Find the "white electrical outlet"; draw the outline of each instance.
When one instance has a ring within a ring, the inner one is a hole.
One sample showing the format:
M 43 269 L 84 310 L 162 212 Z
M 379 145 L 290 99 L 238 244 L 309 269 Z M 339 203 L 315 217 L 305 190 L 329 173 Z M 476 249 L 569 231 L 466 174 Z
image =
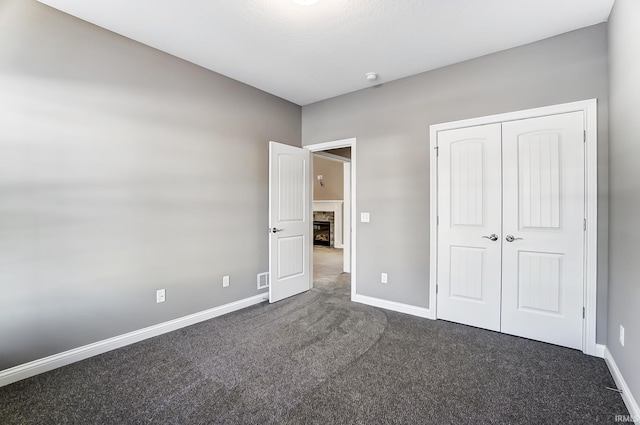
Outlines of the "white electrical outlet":
M 166 298 L 166 296 L 165 289 L 161 289 L 156 291 L 156 301 L 157 303 L 161 303 L 165 302 Z
M 370 222 L 370 213 L 368 212 L 362 212 L 361 215 L 361 222 L 365 223 L 366 222 Z
M 625 338 L 625 331 L 623 326 L 621 324 L 620 326 L 619 337 L 620 343 L 624 348 L 625 342 L 624 343 Z
M 387 273 L 381 273 L 381 283 L 387 284 L 386 283 L 388 282 L 388 278 Z
M 230 278 L 227 274 L 227 276 L 223 276 L 222 283 L 223 287 L 228 287 L 230 283 Z

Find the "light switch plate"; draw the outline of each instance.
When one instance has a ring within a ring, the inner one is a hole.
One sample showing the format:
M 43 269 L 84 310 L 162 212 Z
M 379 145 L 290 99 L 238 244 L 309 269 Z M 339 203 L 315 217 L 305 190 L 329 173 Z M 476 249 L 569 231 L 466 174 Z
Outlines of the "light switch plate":
M 368 212 L 362 212 L 361 215 L 361 222 L 366 223 L 366 222 L 370 222 L 370 213 Z
M 159 289 L 161 290 L 157 290 L 156 297 L 156 301 L 157 303 L 161 303 L 165 302 L 166 298 L 166 296 L 165 289 Z

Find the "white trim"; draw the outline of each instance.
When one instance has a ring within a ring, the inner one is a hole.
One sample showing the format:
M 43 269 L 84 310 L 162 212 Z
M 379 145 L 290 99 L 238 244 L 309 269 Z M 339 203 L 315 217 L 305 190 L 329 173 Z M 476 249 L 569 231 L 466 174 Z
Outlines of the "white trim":
M 344 196 L 343 213 L 343 232 L 342 236 L 343 242 L 343 272 L 347 273 L 351 273 L 351 248 L 352 246 L 350 237 L 351 227 L 351 214 L 349 213 L 351 210 L 351 163 L 346 161 L 343 165 L 343 192 Z
M 611 373 L 618 389 L 622 391 L 621 395 L 630 415 L 636 422 L 640 422 L 640 408 L 617 365 L 610 351 L 605 346 L 604 358 Z
M 592 99 L 583 101 L 574 102 L 463 120 L 433 125 L 430 126 L 430 273 L 429 309 L 436 315 L 437 310 L 436 284 L 437 280 L 437 155 L 432 154 L 437 150 L 437 134 L 441 131 L 538 117 L 580 111 L 584 113 L 586 137 L 585 156 L 585 172 L 586 184 L 585 217 L 587 221 L 587 226 L 585 238 L 585 283 L 584 296 L 585 316 L 583 330 L 583 353 L 591 355 L 597 355 L 596 339 L 597 305 L 597 170 L 597 99 Z
M 603 344 L 596 344 L 595 352 L 595 356 L 601 358 L 605 359 L 605 354 L 606 346 Z
M 589 111 L 596 108 L 597 104 L 597 99 L 590 99 L 588 100 L 580 101 L 542 107 L 499 114 L 449 122 L 431 125 L 430 128 L 438 131 L 498 123 L 559 114 L 580 111 Z M 592 119 L 596 117 L 596 111 L 587 115 Z
M 344 249 L 343 239 L 344 235 L 343 222 L 343 211 L 344 201 L 340 200 L 313 200 L 313 211 L 334 212 L 334 248 Z
M 597 322 L 597 224 L 598 220 L 597 209 L 598 198 L 597 175 L 598 168 L 597 155 L 597 103 L 596 98 L 585 102 L 583 107 L 585 122 L 586 141 L 585 152 L 585 169 L 586 189 L 585 216 L 587 223 L 585 238 L 585 286 L 584 299 L 585 313 L 583 339 L 583 352 L 590 355 L 597 355 L 597 344 L 596 340 Z
M 307 145 L 303 146 L 305 148 L 313 152 L 323 151 L 345 147 L 353 147 L 356 142 L 356 137 L 352 138 L 349 138 L 332 141 L 326 142 Z M 351 156 L 353 160 L 353 150 Z
M 381 308 L 411 315 L 431 319 L 435 319 L 435 316 L 432 310 L 425 308 L 392 301 L 356 294 L 356 295 L 352 297 L 352 301 L 367 305 Z
M 166 333 L 210 319 L 263 302 L 268 300 L 268 293 L 261 294 L 172 320 L 107 339 L 63 352 L 0 371 L 0 387 L 30 377 L 94 356 Z
M 356 235 L 357 225 L 356 216 L 357 212 L 356 195 L 356 138 L 349 138 L 339 140 L 321 143 L 307 145 L 302 147 L 314 152 L 344 147 L 351 147 L 351 246 L 350 244 L 351 252 L 351 299 L 353 300 L 357 293 L 356 288 L 357 287 L 356 268 Z
M 433 313 L 434 319 L 437 318 L 437 248 L 438 242 L 437 237 L 438 215 L 438 206 L 437 202 L 438 196 L 438 160 L 437 131 L 435 125 L 430 125 L 430 148 L 429 152 L 430 162 L 430 178 L 429 182 L 430 186 L 430 241 L 429 268 L 430 272 L 429 281 L 429 310 Z

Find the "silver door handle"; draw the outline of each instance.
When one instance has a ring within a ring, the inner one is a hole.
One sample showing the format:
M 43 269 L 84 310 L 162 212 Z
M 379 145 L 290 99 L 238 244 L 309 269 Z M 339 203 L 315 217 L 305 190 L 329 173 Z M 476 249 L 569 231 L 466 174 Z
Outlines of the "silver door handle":
M 274 233 L 280 232 L 284 230 L 285 229 L 278 229 L 274 227 L 274 228 L 271 229 L 271 232 Z
M 515 237 L 512 235 L 507 235 L 505 239 L 506 239 L 507 242 L 512 242 L 516 240 L 523 240 L 523 238 Z
M 492 241 L 496 241 L 500 238 L 495 234 L 491 234 L 490 236 L 482 236 L 482 238 L 486 238 L 491 240 Z

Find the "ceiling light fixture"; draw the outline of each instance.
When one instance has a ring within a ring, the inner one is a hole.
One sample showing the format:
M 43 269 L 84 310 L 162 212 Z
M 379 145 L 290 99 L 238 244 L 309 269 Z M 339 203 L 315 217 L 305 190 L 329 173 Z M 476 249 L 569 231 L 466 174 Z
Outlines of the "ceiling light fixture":
M 300 5 L 307 6 L 315 4 L 319 0 L 294 0 L 294 2 Z

